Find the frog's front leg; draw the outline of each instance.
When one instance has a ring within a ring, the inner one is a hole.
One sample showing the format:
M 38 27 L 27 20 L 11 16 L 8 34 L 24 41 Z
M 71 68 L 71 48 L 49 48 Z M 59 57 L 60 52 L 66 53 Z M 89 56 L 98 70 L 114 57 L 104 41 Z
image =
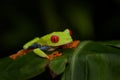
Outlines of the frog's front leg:
M 49 56 L 43 52 L 40 48 L 37 48 L 33 50 L 34 53 L 41 57 L 43 57 L 49 59 Z
M 37 48 L 33 50 L 34 53 L 41 57 L 46 58 L 49 60 L 51 60 L 56 57 L 58 57 L 62 55 L 63 54 L 58 51 L 53 52 L 52 54 L 48 55 L 43 52 L 44 51 L 39 48 Z

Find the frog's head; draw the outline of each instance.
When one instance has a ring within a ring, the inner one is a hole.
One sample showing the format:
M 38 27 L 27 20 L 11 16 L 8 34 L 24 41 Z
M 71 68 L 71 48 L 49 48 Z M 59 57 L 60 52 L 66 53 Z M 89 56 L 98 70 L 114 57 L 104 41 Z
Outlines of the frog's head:
M 58 46 L 67 44 L 73 41 L 71 35 L 72 34 L 70 30 L 68 29 L 66 29 L 62 32 L 55 32 L 48 34 L 45 36 L 44 36 L 39 40 L 41 40 L 40 43 L 42 40 L 43 45 L 54 46 Z

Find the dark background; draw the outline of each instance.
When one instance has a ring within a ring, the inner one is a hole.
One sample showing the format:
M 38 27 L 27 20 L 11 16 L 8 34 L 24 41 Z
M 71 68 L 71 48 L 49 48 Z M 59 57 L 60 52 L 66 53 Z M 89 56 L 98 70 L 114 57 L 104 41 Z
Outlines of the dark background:
M 19 50 L 22 49 L 22 45 L 23 45 L 30 40 L 37 36 L 40 37 L 51 32 L 56 31 L 62 31 L 67 28 L 70 28 L 73 32 L 73 37 L 74 39 L 85 40 L 106 41 L 104 40 L 119 40 L 120 38 L 119 36 L 120 32 L 120 0 L 102 0 L 98 1 L 80 0 L 28 0 L 1 0 L 0 3 L 0 51 L 0 57 L 8 56 L 9 55 L 15 53 Z

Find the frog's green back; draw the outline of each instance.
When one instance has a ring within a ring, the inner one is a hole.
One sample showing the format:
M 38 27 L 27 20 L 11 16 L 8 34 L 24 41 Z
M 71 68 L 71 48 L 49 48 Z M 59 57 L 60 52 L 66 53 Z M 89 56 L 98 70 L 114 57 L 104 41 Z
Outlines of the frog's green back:
M 67 29 L 62 32 L 54 32 L 46 35 L 40 38 L 37 42 L 38 44 L 52 46 L 58 46 L 63 45 L 69 43 L 73 41 L 69 31 L 69 29 Z M 54 36 L 58 36 L 58 42 L 55 42 L 55 43 L 51 41 L 51 37 Z
M 35 43 L 39 44 L 45 46 L 43 45 L 50 46 L 58 46 L 63 45 L 69 43 L 73 41 L 71 36 L 70 33 L 69 29 L 67 29 L 62 32 L 54 32 L 46 35 L 42 37 L 41 38 L 37 37 L 30 41 L 26 43 L 23 47 L 24 49 L 28 49 L 27 48 Z M 51 39 L 52 36 L 57 36 L 58 38 L 58 42 L 52 42 Z

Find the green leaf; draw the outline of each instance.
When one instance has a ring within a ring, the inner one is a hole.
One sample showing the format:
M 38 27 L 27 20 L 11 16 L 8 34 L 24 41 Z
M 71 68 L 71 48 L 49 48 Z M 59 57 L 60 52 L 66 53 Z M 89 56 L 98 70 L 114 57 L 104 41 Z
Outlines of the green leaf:
M 95 54 L 93 55 L 94 54 L 87 56 L 89 68 L 89 80 L 120 80 L 120 75 L 119 77 L 120 73 L 120 55 L 112 54 Z
M 120 54 L 118 55 L 114 54 L 110 54 L 109 56 L 108 54 L 109 64 L 109 77 L 110 79 L 108 80 L 120 80 Z
M 39 76 L 40 80 L 43 76 L 41 75 L 44 74 L 45 76 L 44 78 L 49 76 L 50 77 L 46 79 L 48 80 L 51 79 L 49 73 L 47 75 L 46 72 L 51 72 L 50 71 L 46 71 L 46 65 L 48 65 L 51 71 L 57 74 L 57 76 L 54 77 L 56 77 L 59 75 L 62 75 L 61 80 L 120 80 L 120 51 L 119 47 L 113 47 L 119 44 L 119 40 L 118 42 L 102 42 L 86 41 L 82 41 L 77 48 L 71 49 L 62 49 L 61 52 L 63 53 L 61 57 L 57 57 L 50 61 L 46 60 L 48 59 L 41 58 L 33 53 L 30 53 L 24 56 L 22 56 L 18 58 L 15 60 L 13 60 L 7 57 L 7 58 L 0 59 L 0 80 L 24 80 L 34 78 L 35 76 Z
M 4 73 L 2 72 L 11 64 L 13 60 L 9 58 L 5 57 L 7 58 L 0 59 L 0 75 Z
M 61 58 L 56 58 L 50 61 L 50 62 L 49 66 L 52 71 L 56 74 L 58 75 L 62 73 L 65 69 L 67 61 L 68 60 L 64 57 L 59 57 Z
M 109 77 L 109 68 L 107 56 L 103 54 L 91 54 L 86 56 L 87 58 L 88 65 L 87 63 L 88 67 L 89 65 L 88 69 L 88 73 L 89 71 L 88 76 L 89 74 L 88 79 L 91 80 L 110 80 Z
M 81 49 L 88 43 L 90 42 L 84 42 L 86 43 L 81 43 L 78 47 L 73 53 L 72 61 L 71 62 L 68 66 L 66 71 L 65 71 L 63 75 L 62 80 L 86 80 L 84 79 L 85 77 L 85 70 L 86 72 L 85 68 L 86 70 L 85 64 L 86 66 L 85 62 L 85 58 L 83 56 L 79 58 L 78 59 L 78 54 L 81 55 L 79 54 L 83 54 L 79 52 L 83 50 Z
M 5 68 L 0 77 L 0 80 L 19 80 L 28 79 L 38 75 L 38 74 L 42 73 L 45 69 L 45 67 L 48 61 L 45 59 L 43 59 L 39 57 L 32 53 L 30 53 L 17 59 L 13 61 L 12 62 L 12 63 L 8 65 L 6 69 Z M 3 64 L 0 65 L 1 67 L 2 65 Z
M 115 40 L 111 41 L 106 41 L 100 42 L 105 45 L 112 46 L 120 48 L 120 40 Z
M 77 50 L 84 51 L 89 51 L 94 52 L 97 53 L 95 52 L 100 53 L 118 53 L 119 54 L 120 53 L 120 49 L 115 48 L 110 46 L 107 46 L 98 42 L 88 41 L 84 41 L 80 43 L 79 48 L 81 48 Z
M 62 80 L 118 80 L 120 79 L 119 74 L 120 76 L 120 70 L 119 65 L 120 67 L 120 61 L 119 63 L 120 59 L 119 60 L 120 56 L 120 49 L 111 47 L 112 46 L 106 46 L 106 45 L 95 42 L 89 41 L 83 41 L 85 42 L 81 42 L 81 43 L 78 47 L 73 53 L 72 61 L 71 62 L 65 71 L 62 77 Z M 113 58 L 114 60 L 112 60 Z M 114 61 L 114 63 L 112 62 Z M 118 72 L 117 70 L 118 68 Z M 114 55 L 116 56 L 113 56 Z
M 63 71 L 64 73 L 64 71 L 66 67 L 67 63 L 71 62 L 71 60 L 73 53 L 75 49 L 64 49 L 63 53 L 61 50 L 62 54 L 62 56 L 61 57 L 57 57 L 54 59 L 50 61 L 49 67 L 55 74 L 60 75 Z

